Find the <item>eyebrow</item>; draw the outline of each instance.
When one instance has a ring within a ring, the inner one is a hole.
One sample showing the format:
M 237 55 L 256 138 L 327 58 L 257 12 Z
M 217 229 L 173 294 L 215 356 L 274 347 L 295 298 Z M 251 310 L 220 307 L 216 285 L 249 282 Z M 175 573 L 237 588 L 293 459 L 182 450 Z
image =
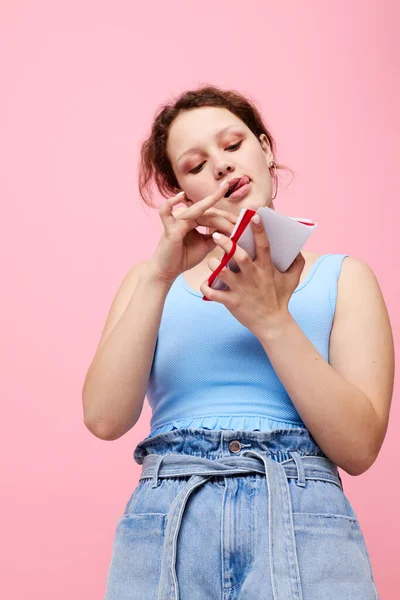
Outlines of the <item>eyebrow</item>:
M 178 163 L 185 155 L 198 151 L 201 152 L 202 149 L 200 147 L 196 146 L 188 149 L 182 154 L 180 156 L 177 160 Z M 237 125 L 230 125 L 217 132 L 218 133 L 214 136 L 218 139 L 228 130 L 237 127 Z

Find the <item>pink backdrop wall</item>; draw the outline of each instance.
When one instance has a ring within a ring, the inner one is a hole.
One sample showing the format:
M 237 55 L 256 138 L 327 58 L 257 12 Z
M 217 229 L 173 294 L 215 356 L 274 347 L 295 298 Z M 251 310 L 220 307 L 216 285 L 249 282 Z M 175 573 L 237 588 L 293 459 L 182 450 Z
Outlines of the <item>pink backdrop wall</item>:
M 394 1 L 232 1 L 108 2 L 38 0 L 34 3 L 4 0 L 0 6 L 0 51 L 2 91 L 0 95 L 1 301 L 1 399 L 2 417 L 0 562 L 2 566 L 1 597 L 17 599 L 100 599 L 104 590 L 116 522 L 138 480 L 140 469 L 131 456 L 135 445 L 149 433 L 150 410 L 147 401 L 138 425 L 112 444 L 93 437 L 82 422 L 81 388 L 116 289 L 132 264 L 150 257 L 163 229 L 157 211 L 143 210 L 137 189 L 136 168 L 140 140 L 148 133 L 154 111 L 169 97 L 202 82 L 231 87 L 249 95 L 258 104 L 278 143 L 278 158 L 297 173 L 289 188 L 282 184 L 275 206 L 283 214 L 315 218 L 320 226 L 305 249 L 320 253 L 345 251 L 367 262 L 376 273 L 388 306 L 396 342 L 399 334 L 399 112 L 399 4 Z M 357 511 L 367 542 L 380 595 L 383 600 L 398 599 L 399 518 L 400 494 L 397 455 L 399 428 L 396 385 L 389 429 L 382 451 L 373 467 L 360 477 L 343 476 L 345 491 Z

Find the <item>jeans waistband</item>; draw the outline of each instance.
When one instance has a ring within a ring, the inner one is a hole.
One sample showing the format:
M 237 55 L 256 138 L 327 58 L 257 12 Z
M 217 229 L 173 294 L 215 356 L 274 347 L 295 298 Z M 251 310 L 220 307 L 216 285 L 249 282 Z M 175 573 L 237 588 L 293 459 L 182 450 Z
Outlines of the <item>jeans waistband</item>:
M 277 429 L 268 431 L 246 430 L 215 430 L 186 428 L 173 430 L 148 437 L 138 443 L 134 452 L 134 460 L 141 465 L 145 456 L 152 453 L 158 454 L 173 453 L 200 456 L 211 459 L 232 455 L 231 442 L 239 442 L 241 447 L 255 451 L 265 453 L 278 462 L 290 459 L 290 452 L 295 451 L 302 455 L 326 457 L 325 455 L 316 443 L 306 428 Z
M 332 482 L 342 488 L 337 466 L 326 457 L 301 455 L 296 450 L 288 451 L 289 459 L 282 461 L 273 460 L 269 451 L 243 450 L 239 456 L 224 456 L 212 459 L 195 455 L 165 452 L 161 454 L 151 453 L 139 458 L 143 464 L 140 479 L 150 478 L 154 487 L 159 484 L 159 479 L 165 477 L 190 476 L 188 481 L 172 502 L 168 515 L 162 558 L 161 572 L 157 600 L 168 598 L 179 600 L 179 588 L 176 571 L 177 545 L 180 527 L 186 504 L 192 492 L 214 476 L 226 476 L 255 473 L 265 474 L 268 488 L 268 530 L 270 554 L 270 568 L 273 593 L 273 600 L 303 600 L 295 540 L 290 492 L 287 478 L 296 478 L 297 485 L 305 487 L 305 479 L 318 479 Z

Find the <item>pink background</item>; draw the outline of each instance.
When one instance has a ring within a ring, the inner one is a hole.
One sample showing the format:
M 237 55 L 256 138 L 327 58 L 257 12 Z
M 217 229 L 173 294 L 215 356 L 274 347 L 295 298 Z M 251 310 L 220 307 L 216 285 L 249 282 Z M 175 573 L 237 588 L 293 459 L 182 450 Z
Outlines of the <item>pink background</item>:
M 81 389 L 115 292 L 130 266 L 151 256 L 163 228 L 157 212 L 143 209 L 137 188 L 137 160 L 140 142 L 148 133 L 155 110 L 172 95 L 205 82 L 246 93 L 257 103 L 278 144 L 278 159 L 296 172 L 295 180 L 282 179 L 275 209 L 288 215 L 315 218 L 320 226 L 305 249 L 320 253 L 347 252 L 367 262 L 375 271 L 388 307 L 396 340 L 400 327 L 398 266 L 399 244 L 399 4 L 394 1 L 228 1 L 115 2 L 17 0 L 0 3 L 0 52 L 2 92 L 0 96 L 1 298 L 2 499 L 0 561 L 2 568 L 1 597 L 15 600 L 83 598 L 97 600 L 103 597 L 116 522 L 138 480 L 140 468 L 132 459 L 133 447 L 149 433 L 150 410 L 147 401 L 138 425 L 112 444 L 93 437 L 83 424 Z M 359 478 L 342 473 L 346 492 L 361 520 L 381 600 L 398 599 L 399 516 L 400 494 L 397 457 L 399 428 L 396 386 L 388 435 L 375 465 Z

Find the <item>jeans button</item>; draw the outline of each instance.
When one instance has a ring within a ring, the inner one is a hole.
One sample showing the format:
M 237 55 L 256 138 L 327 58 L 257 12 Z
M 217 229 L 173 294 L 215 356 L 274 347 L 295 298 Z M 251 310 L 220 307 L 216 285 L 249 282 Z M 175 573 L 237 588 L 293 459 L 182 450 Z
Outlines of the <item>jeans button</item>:
M 242 447 L 240 442 L 237 440 L 232 440 L 229 444 L 229 450 L 236 453 L 240 451 Z

